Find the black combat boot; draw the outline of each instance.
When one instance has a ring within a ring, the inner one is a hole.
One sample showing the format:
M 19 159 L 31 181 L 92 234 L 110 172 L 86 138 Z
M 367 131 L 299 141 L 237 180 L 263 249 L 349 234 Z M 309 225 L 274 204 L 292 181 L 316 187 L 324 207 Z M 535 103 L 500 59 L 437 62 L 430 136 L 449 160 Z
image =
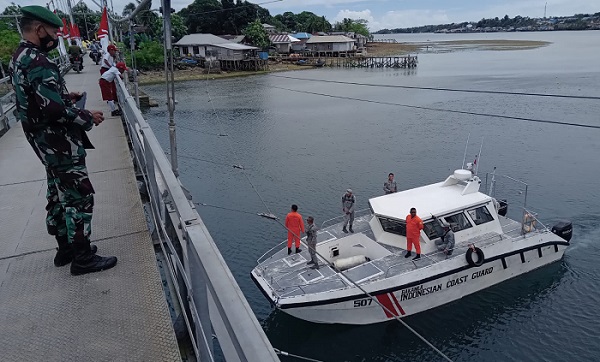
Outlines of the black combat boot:
M 421 258 L 421 255 L 420 254 L 416 254 L 416 255 L 413 259 L 413 260 L 417 260 Z
M 351 223 L 349 226 L 349 229 L 350 233 L 354 233 L 353 228 Z
M 296 253 L 300 253 L 302 250 L 300 248 L 296 248 L 295 251 Z
M 289 256 L 292 252 L 292 249 L 290 248 L 288 248 L 288 254 Z
M 407 251 L 407 252 L 404 257 L 407 258 L 411 256 L 412 252 L 411 251 Z
M 346 226 L 345 224 L 342 231 L 345 233 L 348 233 L 348 231 L 346 227 Z
M 73 259 L 70 271 L 72 275 L 80 275 L 109 269 L 113 267 L 117 264 L 117 258 L 113 256 L 107 257 L 103 257 L 93 254 L 89 243 L 73 243 Z
M 56 255 L 54 259 L 54 265 L 57 267 L 65 266 L 71 262 L 73 258 L 73 249 L 72 244 L 68 243 L 68 236 L 56 236 L 56 238 L 58 245 L 57 251 Z M 91 254 L 95 254 L 97 251 L 97 245 L 90 245 Z

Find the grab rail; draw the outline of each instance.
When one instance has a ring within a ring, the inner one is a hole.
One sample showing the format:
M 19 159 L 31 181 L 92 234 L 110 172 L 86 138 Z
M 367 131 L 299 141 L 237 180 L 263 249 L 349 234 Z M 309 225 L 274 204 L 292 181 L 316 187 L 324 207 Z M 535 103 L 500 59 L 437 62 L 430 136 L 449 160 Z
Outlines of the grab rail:
M 203 222 L 173 171 L 159 142 L 121 79 L 117 77 L 117 93 L 135 161 L 144 179 L 149 199 L 150 217 L 155 225 L 167 266 L 166 273 L 173 285 L 177 299 L 182 306 L 181 311 L 197 359 L 203 361 L 215 361 L 214 349 L 217 342 L 226 361 L 280 361 L 276 353 Z

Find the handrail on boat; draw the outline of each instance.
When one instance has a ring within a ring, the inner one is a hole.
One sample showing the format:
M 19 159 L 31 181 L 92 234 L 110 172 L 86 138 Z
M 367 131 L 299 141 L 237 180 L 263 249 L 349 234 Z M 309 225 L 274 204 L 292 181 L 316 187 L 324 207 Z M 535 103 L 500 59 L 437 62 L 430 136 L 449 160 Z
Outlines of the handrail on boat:
M 344 288 L 348 287 L 348 285 L 344 280 L 340 278 L 341 279 L 334 279 L 336 280 L 331 279 L 327 280 L 321 280 L 316 283 L 308 283 L 291 286 L 289 287 L 291 288 L 295 288 L 283 294 L 280 294 L 276 295 L 280 298 L 284 298 L 299 289 L 305 294 L 306 294 L 305 290 L 302 287 L 328 283 L 341 283 L 343 286 L 339 288 L 327 290 L 327 292 L 344 289 Z
M 257 264 L 261 264 L 263 262 L 267 259 L 267 254 L 270 257 L 274 250 L 278 248 L 287 243 L 287 239 L 282 241 L 270 249 L 260 256 L 257 260 Z M 368 215 L 371 213 L 369 208 L 362 209 L 355 212 L 355 219 Z M 320 232 L 325 228 L 325 224 L 335 220 L 342 220 L 344 216 L 339 216 L 329 219 L 325 220 L 321 225 Z M 303 241 L 306 241 L 306 236 L 300 238 L 302 245 L 306 246 Z M 330 224 L 333 225 L 334 223 Z

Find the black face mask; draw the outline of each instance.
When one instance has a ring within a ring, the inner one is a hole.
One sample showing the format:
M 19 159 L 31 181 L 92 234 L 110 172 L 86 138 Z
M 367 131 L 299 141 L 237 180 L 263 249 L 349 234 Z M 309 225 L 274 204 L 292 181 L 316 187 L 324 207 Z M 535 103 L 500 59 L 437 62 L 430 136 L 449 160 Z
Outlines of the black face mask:
M 44 31 L 46 32 L 46 36 L 40 38 L 40 49 L 45 52 L 49 52 L 54 49 L 59 45 L 58 40 L 59 39 L 54 39 L 47 31 L 44 27 Z

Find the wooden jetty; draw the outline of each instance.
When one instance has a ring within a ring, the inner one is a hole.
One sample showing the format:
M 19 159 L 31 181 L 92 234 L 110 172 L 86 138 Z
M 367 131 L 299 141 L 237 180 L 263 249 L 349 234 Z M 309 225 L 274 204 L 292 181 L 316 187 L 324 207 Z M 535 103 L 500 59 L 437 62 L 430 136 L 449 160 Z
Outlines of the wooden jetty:
M 330 67 L 361 68 L 417 68 L 418 60 L 417 56 L 409 56 L 386 56 L 388 57 L 374 56 L 350 57 L 346 58 L 321 58 L 325 62 L 325 66 Z
M 393 39 L 394 38 L 390 39 L 375 39 L 371 41 L 367 42 L 370 43 L 398 43 L 397 39 Z

